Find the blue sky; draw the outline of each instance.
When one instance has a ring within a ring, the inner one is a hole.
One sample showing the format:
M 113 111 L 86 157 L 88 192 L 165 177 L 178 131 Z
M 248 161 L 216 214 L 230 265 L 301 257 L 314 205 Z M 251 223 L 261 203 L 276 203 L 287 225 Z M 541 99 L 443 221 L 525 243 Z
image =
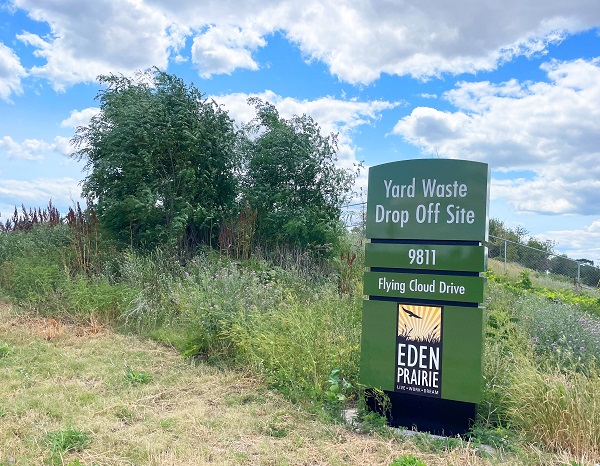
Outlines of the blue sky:
M 0 221 L 12 213 L 15 205 L 45 206 L 50 198 L 62 210 L 79 199 L 83 164 L 72 159 L 69 141 L 77 125 L 85 125 L 97 110 L 98 74 L 130 74 L 154 66 L 180 76 L 223 105 L 240 124 L 254 115 L 246 100 L 255 94 L 276 105 L 282 115 L 309 114 L 320 124 L 324 132 L 339 132 L 339 163 L 347 168 L 360 161 L 367 167 L 397 160 L 442 157 L 488 162 L 492 173 L 490 216 L 503 220 L 508 227 L 522 226 L 537 238 L 556 241 L 556 250 L 572 257 L 600 261 L 600 4 L 597 0 L 494 1 L 396 0 L 363 2 L 350 0 L 262 1 L 217 0 L 172 2 L 165 0 L 0 0 Z M 356 185 L 366 189 L 366 169 Z

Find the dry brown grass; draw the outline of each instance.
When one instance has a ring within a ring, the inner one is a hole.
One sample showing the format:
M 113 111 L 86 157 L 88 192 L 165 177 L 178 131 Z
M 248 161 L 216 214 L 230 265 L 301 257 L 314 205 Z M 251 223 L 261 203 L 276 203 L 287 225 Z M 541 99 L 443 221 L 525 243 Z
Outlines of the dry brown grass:
M 411 453 L 429 465 L 462 465 L 513 464 L 509 461 L 489 461 L 480 457 L 469 445 L 444 453 L 423 453 L 409 440 L 387 438 L 359 433 L 345 426 L 328 424 L 296 407 L 268 389 L 251 374 L 192 364 L 169 348 L 134 336 L 118 334 L 105 328 L 89 328 L 50 319 L 29 318 L 17 314 L 10 306 L 0 303 L 0 340 L 11 346 L 11 352 L 0 360 L 0 453 L 0 464 L 31 465 L 49 464 L 50 453 L 46 438 L 47 434 L 71 427 L 84 432 L 91 438 L 83 452 L 66 454 L 61 464 L 112 465 L 387 465 L 401 455 Z M 151 374 L 151 382 L 139 385 L 127 384 L 124 376 L 126 366 Z

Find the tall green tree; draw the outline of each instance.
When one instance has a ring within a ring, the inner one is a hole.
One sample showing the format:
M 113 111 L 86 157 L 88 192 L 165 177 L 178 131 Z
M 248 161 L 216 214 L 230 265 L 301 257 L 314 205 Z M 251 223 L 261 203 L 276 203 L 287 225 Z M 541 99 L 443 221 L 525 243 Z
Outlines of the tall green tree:
M 106 87 L 97 94 L 101 111 L 88 125 L 77 128 L 73 141 L 78 149 L 72 156 L 86 161 L 88 174 L 83 183 L 83 193 L 95 204 L 101 224 L 118 240 L 135 248 L 149 249 L 161 244 L 191 249 L 218 229 L 219 220 L 233 207 L 237 189 L 234 174 L 236 147 L 238 135 L 228 114 L 212 101 L 205 100 L 202 94 L 192 85 L 186 85 L 180 78 L 155 69 L 136 74 L 133 78 L 113 74 L 100 76 L 98 81 Z
M 251 208 L 257 211 L 256 237 L 259 242 L 268 245 L 282 244 L 311 249 L 324 253 L 337 246 L 343 226 L 340 220 L 341 207 L 347 200 L 357 174 L 356 170 L 340 168 L 336 162 L 337 141 L 335 135 L 322 136 L 318 125 L 310 117 L 305 115 L 284 119 L 273 105 L 254 98 L 248 103 L 255 106 L 256 116 L 245 128 L 246 133 L 243 201 Z

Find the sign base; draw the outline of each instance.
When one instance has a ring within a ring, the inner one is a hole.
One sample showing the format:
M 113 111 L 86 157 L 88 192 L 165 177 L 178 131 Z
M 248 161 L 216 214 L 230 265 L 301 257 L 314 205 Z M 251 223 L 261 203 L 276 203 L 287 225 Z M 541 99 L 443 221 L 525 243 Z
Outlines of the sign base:
M 435 435 L 453 436 L 466 434 L 474 423 L 476 416 L 477 405 L 473 403 L 421 396 L 389 391 L 384 391 L 391 403 L 391 408 L 385 413 L 389 425 L 393 427 L 401 427 L 422 432 L 428 432 Z M 373 411 L 383 414 L 382 406 L 374 396 L 369 396 L 368 389 L 365 400 L 368 407 Z

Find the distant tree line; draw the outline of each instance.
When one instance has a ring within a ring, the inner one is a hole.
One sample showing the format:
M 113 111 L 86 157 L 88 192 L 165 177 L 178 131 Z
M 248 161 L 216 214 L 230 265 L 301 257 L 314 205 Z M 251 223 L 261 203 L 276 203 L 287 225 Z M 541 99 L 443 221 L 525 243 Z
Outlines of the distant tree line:
M 594 262 L 587 259 L 571 259 L 564 255 L 555 254 L 554 248 L 556 244 L 550 240 L 543 241 L 529 235 L 528 231 L 522 227 L 510 228 L 505 225 L 503 221 L 496 219 L 490 219 L 489 226 L 490 240 L 488 246 L 488 257 L 503 260 L 506 253 L 506 261 L 518 263 L 528 268 L 541 272 L 567 276 L 573 279 L 579 275 L 582 284 L 595 287 L 599 285 L 600 277 L 600 269 L 594 266 Z M 505 244 L 504 240 L 508 240 Z
M 83 182 L 83 194 L 97 214 L 102 231 L 118 243 L 140 250 L 150 250 L 160 245 L 178 248 L 180 252 L 191 253 L 201 244 L 210 244 L 238 254 L 249 254 L 250 242 L 268 247 L 281 244 L 309 249 L 323 255 L 335 250 L 344 227 L 341 221 L 341 206 L 346 202 L 358 171 L 342 168 L 336 165 L 336 135 L 323 136 L 316 121 L 305 115 L 284 119 L 272 104 L 256 99 L 248 100 L 255 110 L 255 119 L 238 128 L 223 107 L 205 98 L 197 88 L 170 74 L 154 69 L 130 77 L 112 74 L 98 77 L 104 87 L 97 95 L 101 111 L 85 126 L 77 127 L 73 142 L 77 150 L 72 156 L 86 163 L 87 175 Z

